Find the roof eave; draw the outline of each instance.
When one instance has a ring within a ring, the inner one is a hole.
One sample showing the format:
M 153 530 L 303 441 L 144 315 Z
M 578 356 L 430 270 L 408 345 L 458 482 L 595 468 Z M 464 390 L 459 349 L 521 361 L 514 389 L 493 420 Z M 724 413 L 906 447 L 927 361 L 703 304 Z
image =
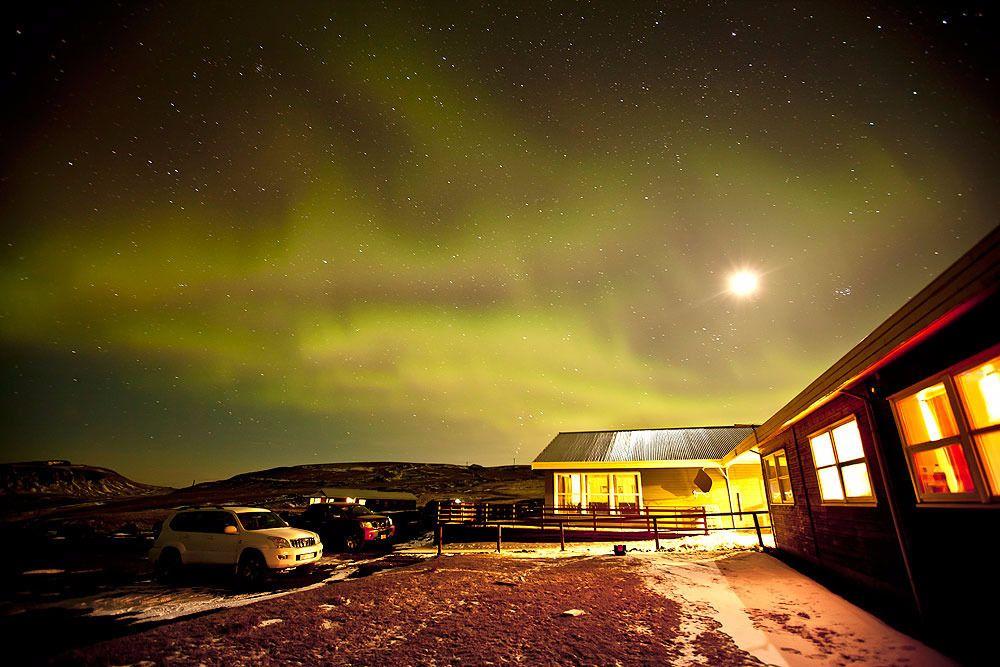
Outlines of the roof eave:
M 691 468 L 710 467 L 715 468 L 726 467 L 722 459 L 678 459 L 676 460 L 651 460 L 629 461 L 538 461 L 532 462 L 531 466 L 533 470 L 578 470 L 633 469 L 668 468 Z

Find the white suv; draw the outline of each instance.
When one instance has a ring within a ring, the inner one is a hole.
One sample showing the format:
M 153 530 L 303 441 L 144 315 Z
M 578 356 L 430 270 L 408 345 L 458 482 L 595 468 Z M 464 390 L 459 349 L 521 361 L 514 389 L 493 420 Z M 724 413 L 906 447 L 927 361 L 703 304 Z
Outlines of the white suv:
M 171 514 L 164 523 L 149 554 L 160 576 L 165 579 L 172 577 L 184 565 L 209 565 L 232 566 L 240 584 L 251 585 L 259 582 L 268 571 L 279 571 L 313 564 L 321 558 L 323 546 L 318 535 L 313 532 L 290 527 L 281 517 L 267 509 L 248 507 L 200 507 L 179 510 Z

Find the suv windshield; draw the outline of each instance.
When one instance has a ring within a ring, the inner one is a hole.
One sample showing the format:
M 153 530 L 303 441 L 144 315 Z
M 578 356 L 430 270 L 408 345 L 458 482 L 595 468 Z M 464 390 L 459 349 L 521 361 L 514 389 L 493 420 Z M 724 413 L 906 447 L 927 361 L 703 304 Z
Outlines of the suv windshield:
M 360 516 L 371 515 L 375 513 L 368 508 L 364 506 L 360 505 L 355 505 L 350 507 L 346 508 L 345 513 L 352 516 Z
M 257 530 L 287 527 L 288 524 L 279 516 L 272 512 L 246 512 L 236 514 L 245 530 Z

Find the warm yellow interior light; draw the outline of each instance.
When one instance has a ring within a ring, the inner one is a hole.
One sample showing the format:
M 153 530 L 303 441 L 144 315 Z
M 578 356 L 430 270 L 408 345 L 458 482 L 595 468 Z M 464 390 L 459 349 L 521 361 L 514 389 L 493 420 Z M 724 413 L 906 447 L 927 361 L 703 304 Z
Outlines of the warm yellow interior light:
M 981 368 L 982 376 L 979 381 L 979 386 L 985 405 L 986 410 L 990 423 L 994 423 L 1000 420 L 1000 373 L 994 364 L 986 364 Z
M 946 394 L 943 385 L 935 385 L 919 392 L 918 397 L 918 401 L 928 437 L 928 441 L 935 441 L 942 439 L 942 434 L 936 408 L 933 404 Z

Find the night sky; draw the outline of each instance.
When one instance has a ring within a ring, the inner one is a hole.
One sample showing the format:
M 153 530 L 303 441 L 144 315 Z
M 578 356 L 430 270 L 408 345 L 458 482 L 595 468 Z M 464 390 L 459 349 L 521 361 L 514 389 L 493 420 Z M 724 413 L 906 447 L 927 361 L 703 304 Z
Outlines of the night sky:
M 489 464 L 528 463 L 558 430 L 762 422 L 994 226 L 998 208 L 995 13 L 988 3 L 951 7 L 845 3 L 472 4 L 170 3 L 150 6 L 31 6 L 7 18 L 0 212 L 0 366 L 3 394 L 3 461 L 56 457 L 111 467 L 142 481 L 179 485 L 272 466 L 354 460 L 399 460 Z M 760 273 L 760 290 L 747 299 L 726 292 L 726 276 L 741 267 Z

